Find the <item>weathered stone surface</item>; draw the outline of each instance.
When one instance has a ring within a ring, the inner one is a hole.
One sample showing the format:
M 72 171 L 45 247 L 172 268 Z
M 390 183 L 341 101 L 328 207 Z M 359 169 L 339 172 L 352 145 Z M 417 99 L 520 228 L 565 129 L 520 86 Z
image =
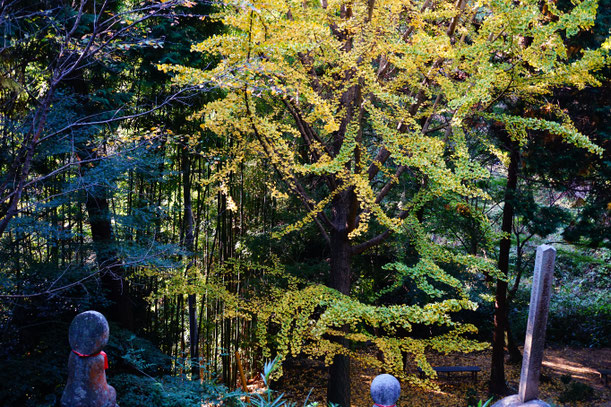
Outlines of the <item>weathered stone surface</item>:
M 382 406 L 394 406 L 399 398 L 400 394 L 400 383 L 394 376 L 387 374 L 382 374 L 375 377 L 371 384 L 371 396 L 375 404 Z
M 550 407 L 550 405 L 540 400 L 531 400 L 524 403 L 520 400 L 520 396 L 516 394 L 516 395 L 509 396 L 504 398 L 492 405 L 492 407 Z
M 73 320 L 69 329 L 69 342 L 73 350 L 82 354 L 93 354 L 101 351 L 108 342 L 109 336 L 109 326 L 104 316 L 100 313 L 96 311 L 86 311 L 76 316 Z
M 107 384 L 104 367 L 105 357 L 99 353 L 108 342 L 109 334 L 108 323 L 103 315 L 94 311 L 87 311 L 76 316 L 69 329 L 69 341 L 73 350 L 84 355 L 92 355 L 81 357 L 73 352 L 69 354 L 68 369 L 68 380 L 61 399 L 61 407 L 117 407 L 115 389 Z
M 537 248 L 534 275 L 530 301 L 529 312 L 524 348 L 523 360 L 518 394 L 522 402 L 536 399 L 538 395 L 538 388 L 544 348 L 546 326 L 553 279 L 553 270 L 556 251 L 552 246 L 542 245 Z
M 491 407 L 549 407 L 549 404 L 537 399 L 541 365 L 543 358 L 546 326 L 553 279 L 553 270 L 556 251 L 552 246 L 542 245 L 537 248 L 533 282 L 531 294 L 528 319 L 519 389 L 519 393 L 505 398 L 496 403 Z

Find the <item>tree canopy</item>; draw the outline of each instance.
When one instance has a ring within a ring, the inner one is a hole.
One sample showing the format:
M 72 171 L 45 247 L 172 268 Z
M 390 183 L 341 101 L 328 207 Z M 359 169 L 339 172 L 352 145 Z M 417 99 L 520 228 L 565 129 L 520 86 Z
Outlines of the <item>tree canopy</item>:
M 0 376 L 14 391 L 0 391 L 0 405 L 41 405 L 58 396 L 67 344 L 57 345 L 74 313 L 95 308 L 111 320 L 110 380 L 119 389 L 120 405 L 190 405 L 232 400 L 242 367 L 251 378 L 265 365 L 265 385 L 302 358 L 329 366 L 327 401 L 351 406 L 351 367 L 383 370 L 424 391 L 439 388 L 431 362 L 439 355 L 486 351 L 492 338 L 491 393 L 506 392 L 504 346 L 518 360 L 535 244 L 554 243 L 559 251 L 550 340 L 568 344 L 557 332 L 571 331 L 571 341 L 582 346 L 608 346 L 609 187 L 609 37 L 608 0 L 403 0 L 178 0 L 46 1 L 16 0 L 0 4 L 0 259 L 0 360 L 9 367 Z
M 461 284 L 446 273 L 438 263 L 458 263 L 464 268 L 492 273 L 487 260 L 433 247 L 421 225 L 423 208 L 439 198 L 455 206 L 469 198 L 487 196 L 477 183 L 488 176 L 487 170 L 471 159 L 469 148 L 480 143 L 507 164 L 509 155 L 496 147 L 485 130 L 490 122 L 501 122 L 515 143 L 525 143 L 527 129 L 559 134 L 567 143 L 600 155 L 602 149 L 577 130 L 567 117 L 556 120 L 511 114 L 515 101 L 532 101 L 559 86 L 599 85 L 594 72 L 604 66 L 611 43 L 607 41 L 600 49 L 584 50 L 578 58 L 568 61 L 565 40 L 594 25 L 597 3 L 585 1 L 563 12 L 551 3 L 542 8 L 538 2 L 493 1 L 489 2 L 367 1 L 227 3 L 216 16 L 228 31 L 193 45 L 192 50 L 220 56 L 219 64 L 208 70 L 188 66 L 162 65 L 161 70 L 174 72 L 176 85 L 202 86 L 213 83 L 225 91 L 223 97 L 191 115 L 193 120 L 200 120 L 202 128 L 230 138 L 230 163 L 210 180 L 232 201 L 225 188 L 228 176 L 246 162 L 260 161 L 277 173 L 275 189 L 298 197 L 307 211 L 301 220 L 281 230 L 280 236 L 314 221 L 331 250 L 330 286 L 349 295 L 351 284 L 350 258 L 384 241 L 391 234 L 406 230 L 421 257 L 415 266 L 394 266 L 403 275 L 409 275 L 432 296 L 435 292 L 426 279 L 437 280 L 456 288 Z M 349 390 L 333 390 L 330 383 L 329 400 L 343 404 L 349 403 Z M 401 193 L 389 194 L 395 185 L 407 185 Z

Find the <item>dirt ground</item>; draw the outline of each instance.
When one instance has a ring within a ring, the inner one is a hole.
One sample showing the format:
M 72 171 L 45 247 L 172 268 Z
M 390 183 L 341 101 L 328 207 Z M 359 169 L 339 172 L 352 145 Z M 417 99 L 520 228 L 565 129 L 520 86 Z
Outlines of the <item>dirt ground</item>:
M 597 368 L 611 368 L 611 349 L 549 348 L 545 350 L 540 389 L 540 398 L 557 406 L 586 407 L 611 407 L 611 389 L 601 383 Z M 402 393 L 397 407 L 441 406 L 456 407 L 468 407 L 468 396 L 475 400 L 488 398 L 487 385 L 490 373 L 490 350 L 468 354 L 432 355 L 428 359 L 433 366 L 470 365 L 479 366 L 482 370 L 478 375 L 478 380 L 474 383 L 470 373 L 453 373 L 448 377 L 444 374 L 436 379 L 441 391 L 428 391 L 402 384 Z M 283 378 L 276 385 L 276 389 L 285 392 L 286 396 L 300 407 L 311 389 L 310 401 L 319 401 L 324 407 L 327 378 L 326 368 L 318 361 L 300 360 L 285 368 Z M 370 407 L 372 403 L 369 393 L 369 385 L 378 372 L 353 363 L 351 375 L 352 395 L 351 407 Z M 594 397 L 590 400 L 573 403 L 561 403 L 558 399 L 568 387 L 559 378 L 569 374 L 573 381 L 586 384 L 594 388 Z M 509 385 L 517 391 L 521 365 L 506 365 L 506 378 Z

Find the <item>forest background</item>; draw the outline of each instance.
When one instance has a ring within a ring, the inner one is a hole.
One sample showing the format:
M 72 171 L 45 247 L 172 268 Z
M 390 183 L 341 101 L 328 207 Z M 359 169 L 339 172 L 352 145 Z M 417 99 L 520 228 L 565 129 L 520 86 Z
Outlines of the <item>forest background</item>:
M 513 2 L 306 2 L 232 3 L 223 5 L 194 1 L 2 1 L 0 183 L 0 350 L 3 405 L 56 405 L 66 379 L 67 327 L 76 312 L 98 308 L 112 321 L 109 381 L 117 388 L 121 405 L 193 405 L 205 399 L 225 399 L 238 386 L 237 354 L 250 378 L 256 376 L 266 360 L 279 354 L 286 364 L 304 356 L 329 363 L 328 400 L 350 405 L 350 367 L 355 361 L 393 373 L 410 386 L 435 387 L 435 382 L 418 378 L 416 366 L 432 373 L 426 358 L 431 352 L 477 351 L 492 344 L 490 393 L 505 394 L 504 347 L 513 359 L 519 359 L 518 339 L 523 337 L 535 246 L 544 242 L 556 245 L 558 254 L 548 333 L 550 344 L 609 348 L 611 310 L 608 303 L 611 195 L 609 146 L 610 106 L 608 55 L 611 6 L 608 2 L 524 2 L 530 7 L 516 8 Z

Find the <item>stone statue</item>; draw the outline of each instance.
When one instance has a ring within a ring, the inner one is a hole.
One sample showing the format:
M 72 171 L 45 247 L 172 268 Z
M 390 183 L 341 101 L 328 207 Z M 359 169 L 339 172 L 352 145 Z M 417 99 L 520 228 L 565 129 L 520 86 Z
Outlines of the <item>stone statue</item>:
M 371 396 L 374 402 L 374 407 L 395 407 L 397 401 L 400 395 L 400 383 L 395 377 L 389 374 L 383 374 L 375 377 L 371 384 Z
M 102 350 L 108 342 L 109 336 L 109 328 L 107 320 L 101 313 L 94 311 L 86 311 L 76 316 L 71 323 L 69 330 L 69 340 L 72 350 L 69 356 L 68 367 L 68 380 L 61 399 L 61 407 L 119 407 L 116 403 L 116 390 L 107 384 L 105 370 L 108 366 L 107 356 Z

